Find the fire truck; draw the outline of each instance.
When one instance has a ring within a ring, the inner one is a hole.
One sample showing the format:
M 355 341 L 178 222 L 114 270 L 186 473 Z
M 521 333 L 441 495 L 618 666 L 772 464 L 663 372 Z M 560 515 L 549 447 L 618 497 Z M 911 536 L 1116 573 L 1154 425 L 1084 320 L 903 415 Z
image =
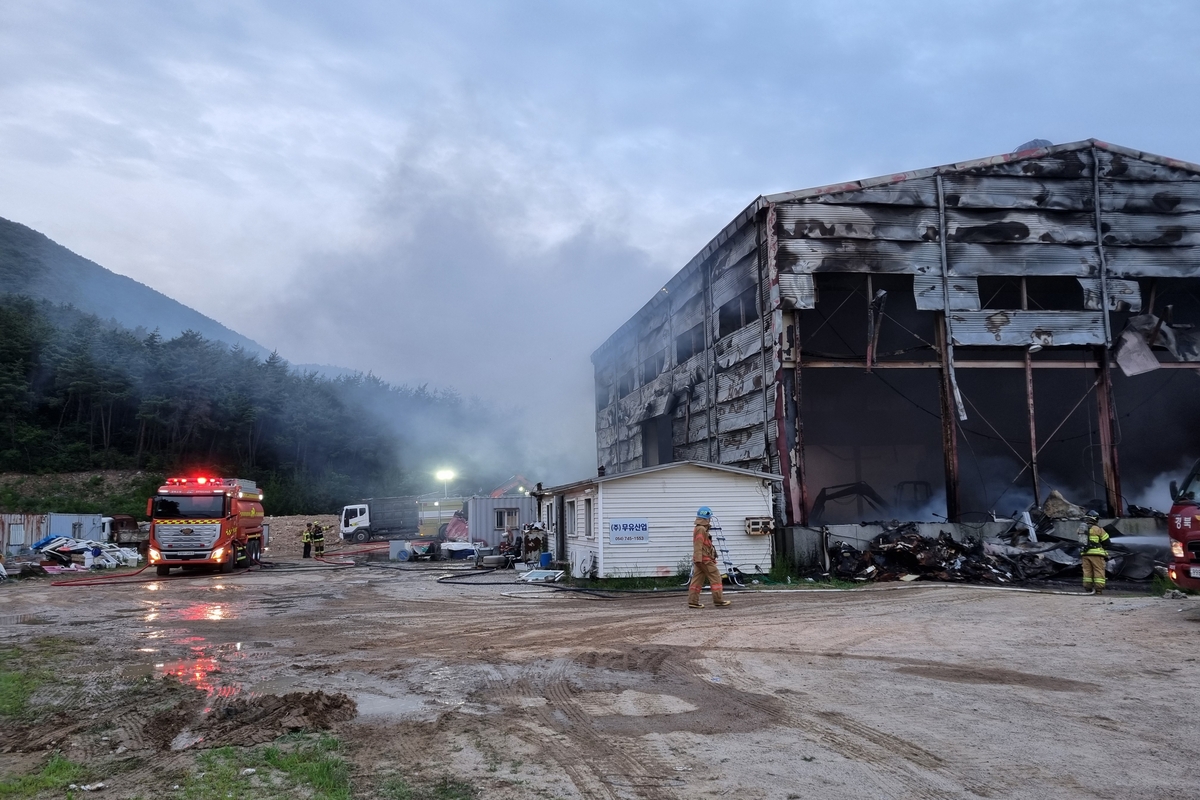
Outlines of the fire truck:
M 148 544 L 149 563 L 155 566 L 159 576 L 167 576 L 172 568 L 214 567 L 225 573 L 259 560 L 263 538 L 263 493 L 252 480 L 198 476 L 169 478 L 147 502 L 147 514 L 151 520 Z
M 1170 487 L 1173 504 L 1169 516 L 1169 531 L 1172 562 L 1168 569 L 1169 578 L 1183 589 L 1200 590 L 1200 501 L 1196 500 L 1200 492 L 1200 461 L 1198 461 L 1179 487 L 1173 480 Z

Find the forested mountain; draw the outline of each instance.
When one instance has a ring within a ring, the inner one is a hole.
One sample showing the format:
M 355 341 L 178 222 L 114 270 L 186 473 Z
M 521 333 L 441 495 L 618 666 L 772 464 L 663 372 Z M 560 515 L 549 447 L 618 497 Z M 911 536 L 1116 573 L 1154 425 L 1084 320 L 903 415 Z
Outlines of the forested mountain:
M 190 308 L 143 284 L 113 272 L 67 249 L 27 226 L 0 218 L 0 294 L 11 293 L 73 306 L 104 319 L 113 319 L 126 328 L 156 330 L 169 339 L 189 329 L 207 338 L 243 347 L 246 351 L 265 357 L 270 354 L 261 345 Z
M 144 330 L 134 331 L 73 308 L 11 294 L 0 296 L 0 471 L 38 472 L 130 467 L 159 471 L 209 469 L 258 480 L 266 486 L 269 514 L 325 512 L 353 499 L 369 495 L 410 493 L 434 488 L 431 472 L 443 463 L 458 467 L 467 486 L 486 486 L 501 481 L 521 458 L 509 425 L 452 393 L 392 386 L 374 377 L 360 374 L 330 378 L 293 369 L 275 353 L 263 359 L 239 347 L 230 347 L 189 330 L 170 339 Z

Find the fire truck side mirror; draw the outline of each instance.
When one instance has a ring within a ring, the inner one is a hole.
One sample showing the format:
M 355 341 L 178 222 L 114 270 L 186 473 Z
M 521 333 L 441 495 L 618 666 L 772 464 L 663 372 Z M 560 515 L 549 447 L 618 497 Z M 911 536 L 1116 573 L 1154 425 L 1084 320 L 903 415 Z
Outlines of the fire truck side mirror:
M 146 515 L 148 518 L 152 518 L 154 498 L 148 498 L 146 508 Z
M 1170 481 L 1170 495 L 1173 502 L 1177 501 L 1179 498 L 1178 483 L 1175 481 Z

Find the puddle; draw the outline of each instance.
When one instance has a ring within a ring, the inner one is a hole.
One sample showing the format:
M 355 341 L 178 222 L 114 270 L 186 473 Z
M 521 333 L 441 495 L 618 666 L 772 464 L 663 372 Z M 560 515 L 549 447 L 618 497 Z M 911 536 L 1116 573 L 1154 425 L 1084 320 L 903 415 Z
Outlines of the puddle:
M 240 687 L 233 685 L 220 686 L 213 676 L 221 673 L 221 665 L 216 658 L 198 658 L 153 664 L 153 670 L 160 675 L 173 677 L 204 692 L 210 697 L 230 697 L 240 693 Z
M 352 695 L 356 702 L 359 716 L 375 716 L 408 718 L 431 717 L 430 712 L 420 698 L 412 696 L 397 698 L 368 693 L 356 693 Z
M 242 604 L 238 603 L 216 602 L 193 602 L 178 608 L 170 607 L 169 603 L 155 604 L 142 619 L 146 622 L 167 621 L 223 621 L 237 619 L 241 616 Z
M 0 626 L 7 626 L 20 624 L 31 625 L 39 625 L 52 624 L 51 620 L 39 616 L 35 614 L 17 614 L 15 615 L 0 616 Z
M 172 644 L 184 646 L 191 653 L 190 657 L 180 659 L 126 664 L 121 669 L 121 676 L 129 681 L 150 677 L 172 677 L 185 684 L 202 691 L 210 698 L 216 697 L 227 698 L 242 694 L 247 687 L 240 681 L 223 679 L 223 665 L 254 655 L 248 651 L 252 647 L 273 647 L 269 642 L 209 644 L 203 636 L 177 636 L 170 640 Z M 178 631 L 155 631 L 146 636 L 151 639 L 162 638 Z M 163 652 L 161 648 L 143 647 L 138 652 L 149 653 Z

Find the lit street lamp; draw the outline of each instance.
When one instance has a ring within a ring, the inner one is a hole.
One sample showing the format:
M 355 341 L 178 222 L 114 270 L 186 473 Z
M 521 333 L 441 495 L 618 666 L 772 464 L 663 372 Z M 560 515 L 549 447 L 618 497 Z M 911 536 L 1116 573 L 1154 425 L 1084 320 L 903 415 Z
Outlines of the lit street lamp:
M 455 478 L 455 473 L 451 470 L 443 469 L 436 472 L 436 476 L 437 480 L 442 481 L 444 488 L 444 496 L 448 498 L 448 482 Z

